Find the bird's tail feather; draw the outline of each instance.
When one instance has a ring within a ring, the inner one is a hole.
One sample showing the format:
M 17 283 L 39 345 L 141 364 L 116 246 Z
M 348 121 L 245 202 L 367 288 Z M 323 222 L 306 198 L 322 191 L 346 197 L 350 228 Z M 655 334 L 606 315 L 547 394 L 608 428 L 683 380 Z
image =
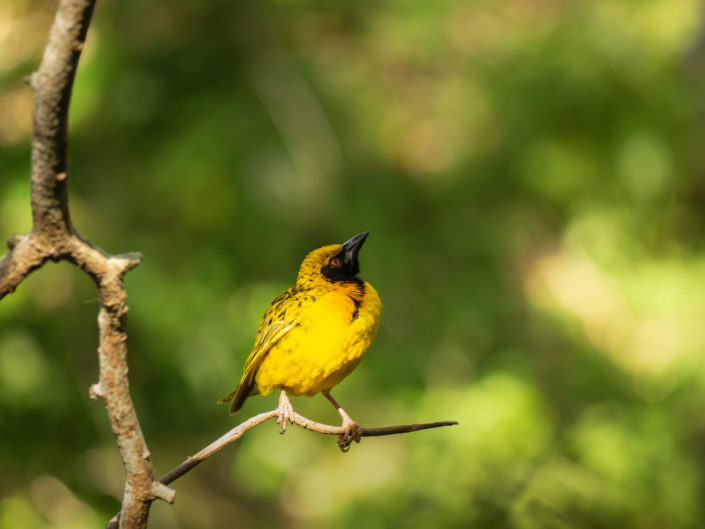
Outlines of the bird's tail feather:
M 229 414 L 234 415 L 241 408 L 245 401 L 251 393 L 252 389 L 247 383 L 241 383 L 230 393 L 219 400 L 218 405 L 232 400 Z

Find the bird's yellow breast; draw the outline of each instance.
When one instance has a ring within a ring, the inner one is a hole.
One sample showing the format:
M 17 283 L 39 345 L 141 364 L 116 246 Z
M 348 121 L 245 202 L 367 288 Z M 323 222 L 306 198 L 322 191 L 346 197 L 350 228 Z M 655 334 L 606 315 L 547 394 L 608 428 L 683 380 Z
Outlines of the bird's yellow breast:
M 363 358 L 378 330 L 381 308 L 381 302 L 375 289 L 367 282 L 359 285 L 344 286 L 315 295 L 308 293 L 297 300 L 295 294 L 289 303 L 301 304 L 293 328 L 274 344 L 260 365 L 255 378 L 257 390 L 265 395 L 274 389 L 283 387 L 293 395 L 313 395 L 321 391 L 329 390 L 345 378 Z

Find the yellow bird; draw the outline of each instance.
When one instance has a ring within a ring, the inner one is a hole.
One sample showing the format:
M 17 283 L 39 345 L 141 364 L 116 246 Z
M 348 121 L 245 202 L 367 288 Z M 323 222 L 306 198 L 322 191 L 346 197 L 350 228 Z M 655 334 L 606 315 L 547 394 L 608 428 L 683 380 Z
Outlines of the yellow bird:
M 375 289 L 358 277 L 359 269 L 358 254 L 369 232 L 362 232 L 344 243 L 326 246 L 310 252 L 303 261 L 295 284 L 279 296 L 270 304 L 260 322 L 253 349 L 246 362 L 240 384 L 218 403 L 231 401 L 230 414 L 236 413 L 249 396 L 259 394 L 266 395 L 276 388 L 280 390 L 277 422 L 282 424 L 282 434 L 293 417 L 293 408 L 286 394 L 313 396 L 321 391 L 341 415 L 345 432 L 340 441 L 342 449 L 354 441 L 359 442 L 361 433 L 360 428 L 330 394 L 330 390 L 351 373 L 364 357 L 378 330 L 382 303 Z

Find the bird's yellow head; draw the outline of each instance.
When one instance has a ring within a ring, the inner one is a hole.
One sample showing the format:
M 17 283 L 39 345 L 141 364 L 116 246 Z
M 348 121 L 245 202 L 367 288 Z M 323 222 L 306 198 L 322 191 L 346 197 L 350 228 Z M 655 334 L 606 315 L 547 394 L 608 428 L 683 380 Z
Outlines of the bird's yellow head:
M 343 244 L 330 245 L 314 250 L 307 255 L 302 264 L 297 279 L 297 286 L 304 287 L 310 287 L 320 283 L 359 282 L 360 280 L 356 277 L 360 270 L 358 258 L 358 254 L 369 232 L 364 232 L 355 236 Z

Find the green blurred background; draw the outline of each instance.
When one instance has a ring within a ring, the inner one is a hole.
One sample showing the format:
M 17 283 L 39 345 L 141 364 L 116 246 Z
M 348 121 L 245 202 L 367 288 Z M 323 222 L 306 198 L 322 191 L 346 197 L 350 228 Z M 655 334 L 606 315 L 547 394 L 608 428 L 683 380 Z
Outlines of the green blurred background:
M 74 224 L 93 242 L 111 252 L 141 251 L 145 261 L 127 276 L 131 391 L 159 475 L 248 416 L 275 407 L 276 396 L 253 398 L 235 419 L 214 402 L 236 384 L 264 307 L 294 280 L 300 260 L 313 248 L 371 230 L 362 254 L 362 276 L 376 286 L 384 302 L 381 330 L 366 360 L 333 394 L 365 426 L 457 419 L 459 427 L 368 440 L 341 455 L 333 438 L 291 429 L 281 437 L 274 423 L 266 423 L 174 484 L 176 504 L 155 503 L 149 523 L 152 528 L 616 528 L 701 528 L 705 517 L 705 215 L 705 10 L 697 0 L 562 2 L 558 0 L 386 1 L 261 0 L 255 1 L 99 1 L 76 83 L 71 109 L 70 196 Z M 102 404 L 88 400 L 88 387 L 97 380 L 97 293 L 89 278 L 67 263 L 48 263 L 0 303 L 0 528 L 99 528 L 118 508 L 124 475 Z M 54 1 L 0 0 L 0 236 L 29 231 L 29 165 L 32 95 L 21 79 L 37 67 L 55 6 Z M 294 399 L 296 409 L 314 419 L 337 423 L 337 414 L 322 397 Z

